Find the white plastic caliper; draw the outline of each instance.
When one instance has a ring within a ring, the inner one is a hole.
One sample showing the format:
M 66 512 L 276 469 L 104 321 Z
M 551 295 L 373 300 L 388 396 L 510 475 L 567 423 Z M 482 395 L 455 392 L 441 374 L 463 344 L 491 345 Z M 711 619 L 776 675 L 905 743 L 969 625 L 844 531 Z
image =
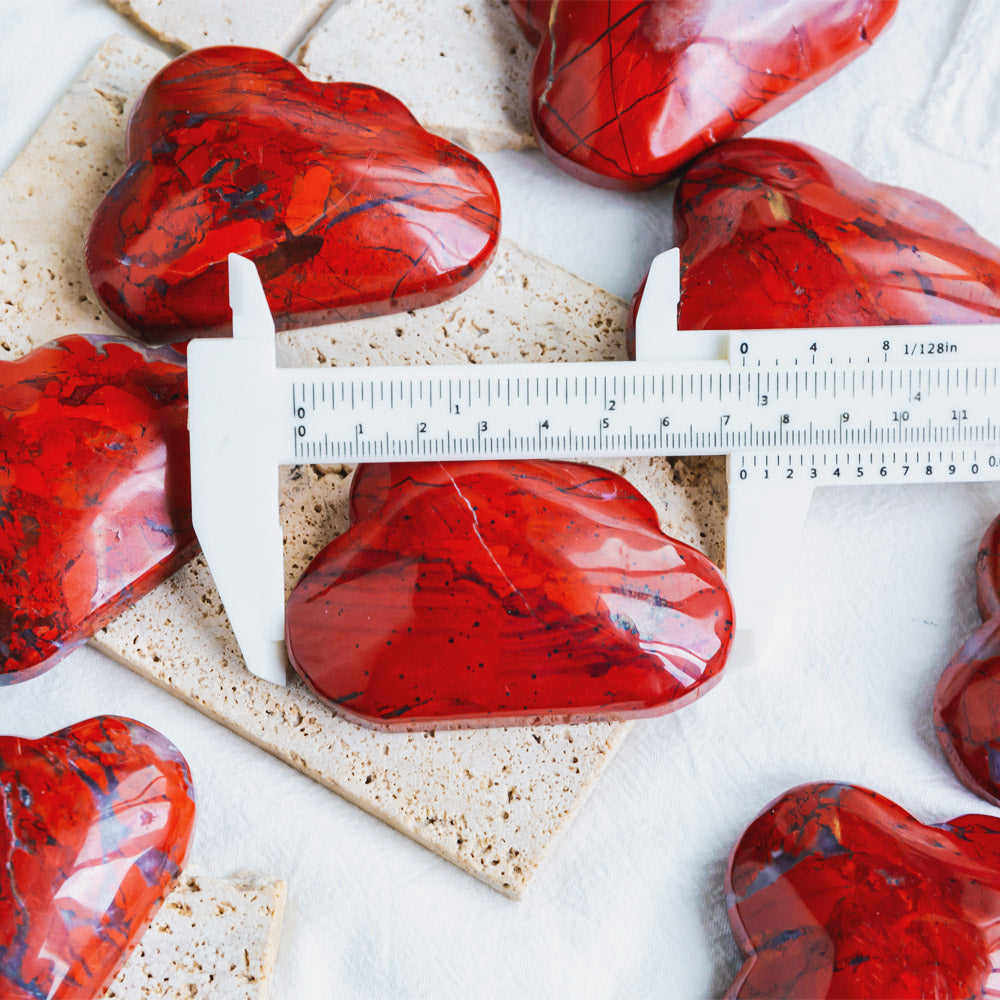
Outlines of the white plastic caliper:
M 188 352 L 193 523 L 249 670 L 273 683 L 285 683 L 283 544 L 278 511 L 278 472 L 280 465 L 393 461 L 552 458 L 646 455 L 727 455 L 730 494 L 726 530 L 726 572 L 737 614 L 736 651 L 744 658 L 766 637 L 814 487 L 828 484 L 1000 480 L 1000 340 L 989 326 L 955 326 L 680 332 L 677 328 L 679 252 L 672 249 L 654 260 L 637 317 L 635 362 L 278 369 L 275 362 L 274 325 L 255 266 L 236 254 L 229 257 L 233 338 L 192 340 Z

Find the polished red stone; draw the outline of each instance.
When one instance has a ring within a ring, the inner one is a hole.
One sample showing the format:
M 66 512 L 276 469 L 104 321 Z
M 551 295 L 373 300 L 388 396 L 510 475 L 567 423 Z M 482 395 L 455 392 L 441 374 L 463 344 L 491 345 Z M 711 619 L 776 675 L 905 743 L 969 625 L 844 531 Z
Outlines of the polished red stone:
M 286 612 L 286 636 L 291 663 L 317 695 L 351 720 L 380 728 L 413 729 L 617 719 L 662 714 L 690 702 L 718 680 L 732 640 L 732 604 L 720 572 L 699 552 L 660 533 L 654 509 L 625 479 L 585 464 L 527 461 L 362 465 L 356 471 L 351 494 L 352 527 L 318 554 L 292 593 Z
M 1000 613 L 1000 515 L 990 525 L 981 542 L 977 556 L 976 571 L 977 599 L 980 613 L 984 621 Z
M 186 370 L 183 359 L 172 348 L 148 349 L 123 338 L 70 336 L 46 344 L 14 362 L 0 362 L 0 547 L 0 685 L 26 679 L 43 672 L 182 565 L 197 550 L 191 519 Z
M 221 47 L 193 51 L 174 60 L 153 78 L 131 115 L 127 137 L 128 168 L 98 207 L 87 242 L 87 267 L 96 293 L 120 327 L 154 343 L 230 331 L 226 254 L 237 252 L 255 260 L 280 329 L 430 306 L 475 283 L 493 257 L 499 234 L 499 195 L 488 170 L 469 153 L 423 130 L 402 103 L 382 90 L 353 83 L 316 84 L 285 59 L 257 49 Z
M 989 527 L 980 545 L 976 565 L 977 592 L 979 607 L 984 623 L 961 647 L 943 673 L 935 689 L 934 716 L 938 739 L 952 770 L 969 789 L 993 804 L 1000 806 L 1000 614 L 997 609 L 1000 602 L 998 547 L 1000 540 L 1000 516 Z
M 681 293 L 678 320 L 681 329 L 730 329 L 1000 322 L 1000 249 L 978 236 L 968 224 L 939 203 L 911 191 L 875 183 L 833 157 L 812 148 L 784 142 L 750 138 L 724 144 L 701 158 L 685 175 L 678 188 L 674 208 L 675 230 L 681 253 Z M 638 289 L 633 314 L 643 291 Z
M 152 919 L 185 862 L 196 814 L 189 768 L 177 748 L 153 729 L 128 719 L 105 716 L 86 720 L 39 740 L 0 736 L 0 995 L 7 1000 L 69 999 L 84 1000 L 102 995 Z
M 993 804 L 1000 806 L 1000 615 L 986 621 L 962 646 L 943 673 L 935 689 L 934 716 L 939 742 L 956 776 L 972 791 Z
M 813 89 L 869 48 L 895 12 L 896 0 L 843 0 L 834 3 L 811 0 L 648 0 L 511 0 L 511 5 L 529 41 L 538 46 L 530 81 L 531 116 L 536 134 L 548 158 L 575 177 L 605 187 L 640 189 L 660 184 L 704 150 L 728 138 L 742 135 Z
M 791 790 L 772 802 L 748 827 L 731 853 L 726 883 L 730 922 L 746 961 L 725 996 L 745 998 L 983 998 L 995 996 L 1000 986 L 1000 818 L 970 814 L 939 825 L 923 825 L 890 800 L 866 789 L 844 784 L 807 784 Z

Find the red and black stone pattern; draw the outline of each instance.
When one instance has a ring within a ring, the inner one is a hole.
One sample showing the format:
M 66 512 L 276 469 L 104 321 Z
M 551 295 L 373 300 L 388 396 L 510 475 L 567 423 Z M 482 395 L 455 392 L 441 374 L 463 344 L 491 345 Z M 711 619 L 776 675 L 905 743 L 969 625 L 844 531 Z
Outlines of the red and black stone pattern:
M 186 562 L 197 551 L 191 518 L 186 366 L 183 357 L 171 348 L 149 349 L 124 338 L 69 336 L 49 343 L 12 362 L 0 362 L 0 646 L 0 685 L 27 679 L 43 672 Z
M 377 88 L 350 83 L 317 84 L 280 56 L 253 48 L 219 47 L 193 51 L 172 61 L 152 79 L 132 113 L 127 132 L 128 167 L 98 207 L 87 239 L 87 266 L 95 292 L 118 325 L 150 343 L 229 332 L 227 254 L 235 252 L 255 260 L 279 329 L 285 329 L 429 306 L 456 294 L 478 280 L 493 256 L 499 235 L 499 197 L 493 178 L 475 157 L 423 129 L 399 100 Z
M 994 805 L 1000 806 L 1000 585 L 1000 516 L 989 527 L 980 545 L 976 567 L 978 605 L 984 624 L 963 644 L 941 676 L 935 690 L 934 707 L 935 726 L 940 744 L 956 776 L 971 790 Z
M 536 134 L 548 158 L 575 177 L 606 188 L 641 189 L 660 184 L 709 147 L 749 131 L 817 86 L 868 49 L 895 13 L 896 0 L 842 0 L 833 3 L 810 0 L 589 0 L 511 0 L 511 5 L 528 40 L 538 47 L 530 79 L 531 116 Z
M 189 767 L 177 749 L 157 731 L 128 719 L 107 716 L 89 719 L 38 740 L 0 736 L 0 995 L 8 1000 L 85 999 L 101 996 L 154 916 L 185 862 L 194 825 L 195 805 Z
M 723 144 L 696 162 L 681 180 L 674 203 L 675 231 L 681 254 L 681 294 L 677 321 L 681 329 L 798 328 L 914 324 L 1000 322 L 1000 249 L 979 236 L 967 223 L 936 201 L 909 190 L 875 183 L 834 157 L 809 147 L 780 141 L 749 138 Z M 633 303 L 633 319 L 646 282 L 642 284 Z
M 589 721 L 660 715 L 694 700 L 718 680 L 732 640 L 733 605 L 720 572 L 699 552 L 660 533 L 655 510 L 625 479 L 604 470 L 576 463 L 526 462 L 408 463 L 358 466 L 351 492 L 351 528 L 319 553 L 293 591 L 286 612 L 286 638 L 292 664 L 318 696 L 351 720 L 385 730 Z
M 995 996 L 1000 982 L 995 960 L 1000 947 L 1000 818 L 971 814 L 937 825 L 923 825 L 893 802 L 867 789 L 843 784 L 807 784 L 789 791 L 770 804 L 748 827 L 731 853 L 726 884 L 730 923 L 746 961 L 725 996 L 744 998 L 985 998 Z
M 1000 614 L 1000 517 L 997 517 L 988 528 L 982 540 L 977 554 L 976 569 L 977 601 L 981 616 L 985 620 Z

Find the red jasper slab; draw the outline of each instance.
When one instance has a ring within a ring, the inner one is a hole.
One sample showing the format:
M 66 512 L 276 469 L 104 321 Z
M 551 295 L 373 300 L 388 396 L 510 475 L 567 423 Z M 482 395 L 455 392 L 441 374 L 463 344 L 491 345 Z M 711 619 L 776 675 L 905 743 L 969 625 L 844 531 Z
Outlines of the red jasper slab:
M 1000 806 L 1000 615 L 997 610 L 1000 605 L 1000 565 L 997 546 L 1000 539 L 1000 516 L 987 529 L 977 554 L 976 575 L 978 604 L 984 623 L 963 645 L 946 668 L 936 686 L 934 701 L 934 719 L 939 742 L 954 773 L 972 791 L 993 804 Z
M 422 129 L 400 100 L 377 88 L 351 83 L 315 84 L 288 61 L 264 51 L 236 46 L 195 50 L 172 61 L 152 79 L 131 115 L 127 137 L 128 167 L 103 200 L 94 217 L 87 242 L 86 263 L 95 292 L 119 326 L 153 344 L 187 338 L 194 334 L 226 334 L 230 329 L 226 256 L 232 251 L 256 261 L 276 323 L 283 329 L 429 306 L 458 293 L 476 281 L 493 257 L 499 234 L 499 197 L 492 177 L 477 158 Z
M 317 556 L 291 594 L 286 613 L 286 641 L 294 668 L 322 699 L 351 720 L 379 728 L 413 729 L 618 719 L 661 714 L 688 703 L 717 681 L 730 647 L 733 617 L 730 597 L 718 569 L 697 551 L 660 533 L 654 508 L 625 480 L 607 471 L 579 464 L 526 461 L 363 465 L 356 470 L 351 497 L 352 527 Z
M 132 720 L 107 716 L 89 719 L 38 740 L 0 736 L 0 995 L 9 1000 L 70 999 L 85 1000 L 102 995 L 153 917 L 186 860 L 196 814 L 189 767 L 177 749 L 157 731 Z
M 183 358 L 171 348 L 149 349 L 123 338 L 70 336 L 45 344 L 16 361 L 0 364 L 0 685 L 35 677 L 180 567 L 197 550 L 191 519 L 186 370 Z
M 681 253 L 681 295 L 678 317 L 682 329 L 730 329 L 1000 322 L 1000 249 L 977 235 L 970 225 L 937 202 L 918 193 L 873 182 L 835 158 L 813 148 L 780 141 L 745 139 L 719 146 L 692 166 L 680 183 L 674 205 L 675 229 Z
M 813 89 L 868 49 L 895 12 L 896 0 L 839 0 L 833 3 L 810 0 L 644 0 L 512 0 L 511 5 L 529 41 L 538 46 L 530 78 L 531 115 L 535 131 L 546 156 L 574 177 L 605 187 L 640 190 L 663 182 L 701 152 L 723 140 L 742 135 Z
M 971 814 L 937 825 L 924 825 L 893 802 L 869 790 L 848 784 L 804 784 L 775 799 L 749 826 L 732 850 L 726 881 L 730 923 L 746 961 L 725 996 L 733 998 L 985 998 L 995 995 L 999 983 L 996 958 L 1000 949 L 1000 818 Z

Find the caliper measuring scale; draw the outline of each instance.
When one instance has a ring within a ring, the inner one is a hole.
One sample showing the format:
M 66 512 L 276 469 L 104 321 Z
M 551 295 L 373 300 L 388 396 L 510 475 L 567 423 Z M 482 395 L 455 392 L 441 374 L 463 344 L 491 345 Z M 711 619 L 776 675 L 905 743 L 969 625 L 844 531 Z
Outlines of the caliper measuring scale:
M 737 614 L 737 651 L 748 656 L 766 633 L 815 486 L 829 484 L 1000 481 L 1000 336 L 988 326 L 911 326 L 735 331 L 677 331 L 678 253 L 675 249 L 655 259 L 636 320 L 636 361 L 402 367 L 276 368 L 273 323 L 255 266 L 234 254 L 229 259 L 234 338 L 192 340 L 188 352 L 193 515 L 195 528 L 249 670 L 276 683 L 285 683 L 283 546 L 278 513 L 278 470 L 281 465 L 436 460 L 726 455 L 729 486 L 725 567 Z

